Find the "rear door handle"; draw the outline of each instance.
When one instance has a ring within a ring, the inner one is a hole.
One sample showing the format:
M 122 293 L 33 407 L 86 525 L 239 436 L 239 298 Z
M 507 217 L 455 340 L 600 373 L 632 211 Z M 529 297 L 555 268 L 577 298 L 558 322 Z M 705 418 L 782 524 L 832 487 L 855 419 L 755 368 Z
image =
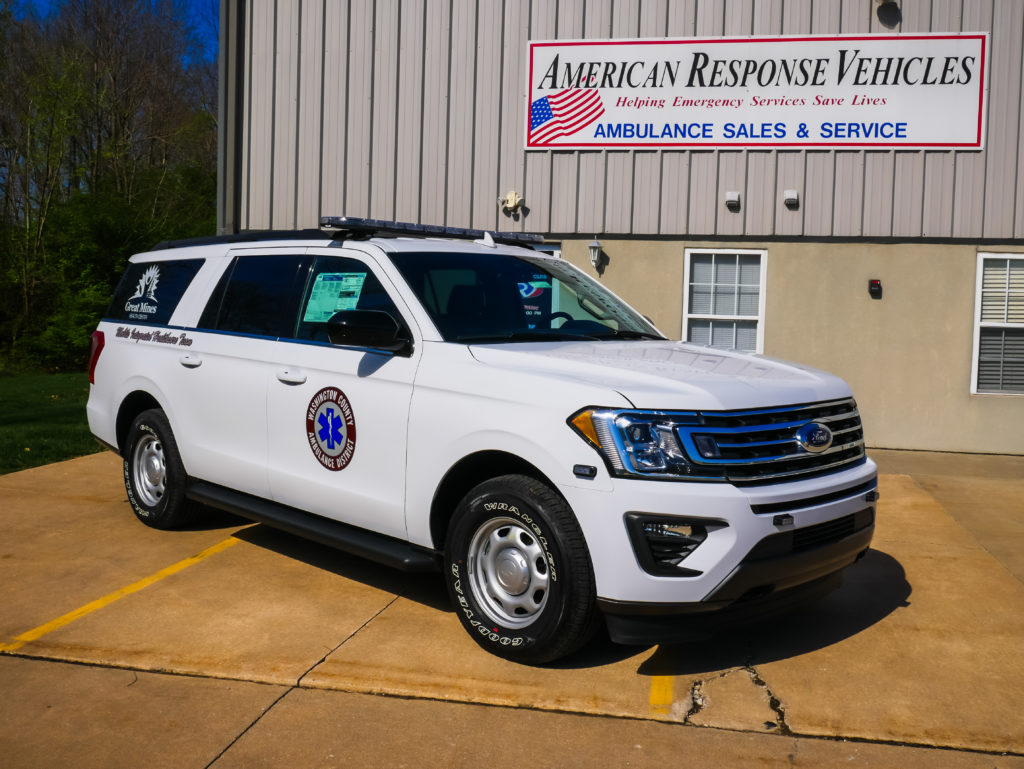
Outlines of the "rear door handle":
M 179 361 L 181 365 L 187 368 L 198 368 L 202 363 L 202 359 L 192 353 L 185 353 L 180 356 Z
M 280 369 L 276 375 L 278 380 L 287 384 L 302 384 L 306 382 L 307 376 L 299 370 L 295 369 Z

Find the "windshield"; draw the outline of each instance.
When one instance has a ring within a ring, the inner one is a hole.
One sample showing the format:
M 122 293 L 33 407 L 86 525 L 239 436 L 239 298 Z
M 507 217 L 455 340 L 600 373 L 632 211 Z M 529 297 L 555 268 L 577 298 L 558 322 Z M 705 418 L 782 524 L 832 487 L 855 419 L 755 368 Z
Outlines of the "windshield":
M 390 257 L 426 309 L 446 341 L 464 343 L 577 340 L 582 339 L 663 339 L 652 325 L 600 285 L 563 260 L 547 257 L 526 255 L 424 252 L 420 253 L 392 253 Z

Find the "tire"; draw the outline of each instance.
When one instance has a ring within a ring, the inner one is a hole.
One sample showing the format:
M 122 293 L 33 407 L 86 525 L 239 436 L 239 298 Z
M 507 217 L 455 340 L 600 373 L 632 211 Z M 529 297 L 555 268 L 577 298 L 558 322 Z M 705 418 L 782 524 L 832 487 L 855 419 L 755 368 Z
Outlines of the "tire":
M 154 409 L 143 412 L 136 417 L 128 431 L 123 457 L 124 479 L 128 500 L 136 516 L 146 525 L 159 529 L 171 529 L 187 524 L 195 518 L 196 508 L 185 496 L 187 476 L 168 422 L 162 410 Z
M 522 475 L 506 475 L 482 483 L 469 492 L 457 507 L 445 542 L 445 576 L 450 596 L 462 625 L 482 648 L 500 657 L 526 664 L 545 664 L 575 651 L 591 638 L 598 622 L 591 562 L 580 527 L 564 499 L 544 483 Z

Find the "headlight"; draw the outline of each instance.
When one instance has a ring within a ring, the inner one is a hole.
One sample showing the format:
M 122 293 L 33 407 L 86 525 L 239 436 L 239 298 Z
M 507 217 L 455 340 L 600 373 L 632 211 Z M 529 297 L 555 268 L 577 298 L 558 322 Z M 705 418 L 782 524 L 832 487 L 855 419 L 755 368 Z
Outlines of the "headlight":
M 696 425 L 700 423 L 696 413 L 601 409 L 589 408 L 576 413 L 568 421 L 569 425 L 603 456 L 612 474 L 616 476 L 670 479 L 722 480 L 721 475 L 709 475 L 707 468 L 694 465 L 680 444 L 678 429 L 681 425 Z

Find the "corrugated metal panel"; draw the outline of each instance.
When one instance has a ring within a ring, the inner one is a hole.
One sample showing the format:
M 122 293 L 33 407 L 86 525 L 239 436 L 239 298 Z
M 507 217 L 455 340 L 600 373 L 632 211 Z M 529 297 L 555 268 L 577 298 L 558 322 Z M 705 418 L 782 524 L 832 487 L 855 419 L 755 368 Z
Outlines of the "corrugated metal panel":
M 396 165 L 398 70 L 400 56 L 391 55 L 393 43 L 399 38 L 399 0 L 375 0 L 375 21 L 372 33 L 374 43 L 373 88 L 373 114 L 370 138 L 371 144 L 371 171 L 369 179 L 370 209 L 375 217 L 393 220 L 395 212 L 395 185 Z
M 249 173 L 243 193 L 248 196 L 243 207 L 243 228 L 269 227 L 271 202 L 270 196 L 273 183 L 272 166 L 274 102 L 273 95 L 275 78 L 274 69 L 275 3 L 257 3 L 251 15 L 252 20 L 249 65 L 253 77 L 248 87 L 249 99 L 247 145 L 247 162 Z
M 633 152 L 607 152 L 606 158 L 607 170 L 605 182 L 605 201 L 609 201 L 606 209 L 602 231 L 610 233 L 629 233 L 632 228 L 632 216 L 636 192 L 633 175 Z
M 446 171 L 448 162 L 447 125 L 448 108 L 450 29 L 450 3 L 446 0 L 427 0 L 425 15 L 425 38 L 423 64 L 423 114 L 421 134 L 422 140 L 420 199 L 420 216 L 423 221 L 441 224 L 445 224 L 446 184 Z M 406 131 L 406 135 L 410 140 L 415 137 Z
M 893 199 L 892 235 L 899 237 L 916 237 L 922 232 L 923 202 L 923 191 L 925 167 L 923 152 L 896 151 L 895 156 L 895 172 Z
M 346 145 L 344 128 L 347 117 L 346 87 L 348 70 L 347 53 L 348 25 L 348 10 L 342 3 L 326 2 L 324 8 L 324 32 L 323 41 L 333 40 L 346 41 L 346 46 L 326 45 L 323 52 L 323 109 L 321 187 L 321 210 L 315 213 L 329 215 L 342 215 L 346 212 L 345 183 Z M 300 227 L 317 225 L 319 219 L 306 210 L 301 210 L 297 222 Z M 307 148 L 302 148 L 304 155 L 309 153 Z
M 887 237 L 892 234 L 893 216 L 895 158 L 892 152 L 869 151 L 864 154 L 864 172 L 865 176 L 863 186 L 865 193 L 862 201 L 863 213 L 862 231 L 864 236 Z
M 321 102 L 323 83 L 323 41 L 325 30 L 324 5 L 322 0 L 305 0 L 300 7 L 301 18 L 299 44 L 299 64 L 297 144 L 295 153 L 297 169 L 296 176 L 296 190 L 292 220 L 295 226 L 310 212 L 317 214 L 329 213 L 321 210 L 320 194 L 322 157 L 326 160 L 326 148 L 322 146 L 322 117 L 325 113 L 325 105 Z M 319 152 L 307 151 L 319 147 Z
M 452 91 L 449 114 L 449 165 L 447 169 L 446 209 L 449 222 L 469 222 L 473 198 L 473 117 L 476 111 L 476 49 L 477 23 L 476 6 L 467 3 L 452 15 L 452 39 L 467 41 L 452 48 Z M 414 158 L 418 158 L 419 145 L 409 141 L 407 134 L 400 142 L 415 147 Z M 399 174 L 398 187 L 404 186 L 404 178 Z M 409 191 L 420 188 L 417 182 Z M 410 78 L 417 74 L 411 70 Z
M 277 10 L 274 63 L 274 110 L 273 143 L 271 154 L 273 181 L 271 192 L 272 204 L 270 226 L 282 228 L 294 227 L 297 160 L 298 84 L 299 55 L 298 50 L 299 20 L 299 3 L 280 3 Z
M 423 115 L 423 84 L 424 0 L 403 0 L 400 6 L 401 26 L 398 38 L 398 115 L 399 137 L 397 141 L 395 172 L 395 219 L 402 221 L 418 221 L 420 217 L 420 189 L 422 145 L 419 128 Z M 468 60 L 459 71 L 461 77 L 452 83 L 453 97 L 457 92 L 465 103 L 472 104 L 473 73 L 472 59 L 475 48 L 466 45 L 459 50 Z M 470 147 L 472 134 L 472 110 L 466 110 L 450 125 L 450 136 L 459 138 L 460 146 Z M 461 154 L 466 163 L 452 166 L 451 175 L 468 183 L 471 176 L 471 151 Z M 470 25 L 458 28 L 462 34 L 472 35 L 475 29 L 475 19 L 469 19 Z M 468 189 L 463 199 L 468 206 Z
M 952 232 L 952 216 L 955 158 L 953 152 L 925 152 L 925 180 L 923 194 L 923 225 L 922 236 L 927 237 L 949 237 Z
M 687 229 L 688 233 L 694 235 L 713 235 L 715 231 L 717 207 L 719 203 L 717 176 L 718 169 L 717 152 L 692 152 L 690 156 L 690 190 Z
M 804 153 L 796 151 L 785 151 L 776 154 L 777 201 L 775 211 L 774 232 L 780 235 L 801 235 L 804 230 L 804 217 L 810 203 L 807 192 L 809 186 L 806 182 L 806 159 Z M 795 209 L 786 208 L 782 200 L 782 195 L 787 188 L 797 190 L 799 202 Z
M 641 0 L 639 6 L 639 27 L 638 36 L 643 38 L 662 37 L 668 34 L 667 29 L 668 0 Z
M 577 197 L 578 201 L 576 230 L 586 233 L 593 232 L 598 233 L 603 231 L 605 203 L 605 153 L 585 152 L 580 154 L 579 161 Z
M 472 226 L 480 228 L 495 228 L 498 214 L 496 203 L 497 191 L 499 116 L 502 95 L 495 85 L 501 82 L 502 28 L 503 19 L 501 3 L 478 3 L 476 82 L 474 104 L 474 123 L 472 195 L 470 217 Z M 424 155 L 433 150 L 424 147 Z M 458 221 L 453 211 L 452 221 Z
M 769 233 L 773 231 L 773 221 L 776 214 L 776 205 L 782 205 L 780 194 L 776 194 L 775 166 L 776 160 L 774 153 L 768 152 L 748 152 L 746 156 L 746 187 L 743 207 L 744 221 L 744 232 L 749 233 Z
M 753 35 L 782 35 L 782 14 L 783 0 L 762 0 L 754 5 L 753 12 Z
M 763 201 L 751 201 L 747 194 L 746 185 L 746 153 L 733 151 L 718 152 L 717 194 L 715 198 L 717 221 L 716 233 L 728 235 L 744 235 L 744 211 L 748 206 L 763 206 Z M 724 201 L 728 192 L 737 192 L 740 196 L 740 208 L 735 211 L 726 208 Z
M 552 172 L 550 207 L 551 213 L 549 231 L 560 233 L 576 232 L 577 200 L 579 159 L 577 153 L 552 152 Z
M 863 152 L 837 152 L 835 156 L 835 168 L 832 234 L 838 236 L 857 236 L 862 234 L 861 212 L 864 199 L 864 181 L 865 161 Z
M 690 186 L 690 153 L 661 153 L 661 182 L 660 233 L 676 235 L 687 233 Z
M 522 195 L 525 186 L 526 164 L 523 149 L 523 127 L 527 118 L 525 73 L 526 61 L 526 43 L 504 48 L 502 60 L 501 93 L 508 95 L 501 101 L 500 122 L 500 158 L 494 198 L 513 190 Z M 529 40 L 530 8 L 528 3 L 513 2 L 505 4 L 504 33 L 505 39 Z M 504 230 L 523 230 L 522 220 L 516 220 L 499 212 L 498 227 Z
M 1014 231 L 1015 203 L 1017 164 L 1007 162 L 1008 158 L 1015 157 L 1019 140 L 1019 120 L 1021 101 L 1020 83 L 1001 77 L 991 81 L 989 99 L 990 111 L 985 155 L 986 159 L 983 225 L 983 235 L 987 237 L 1011 237 Z M 992 28 L 992 72 L 1021 71 L 1024 16 L 1024 4 L 1016 0 L 996 0 Z
M 953 221 L 953 237 L 970 237 L 973 233 L 982 234 L 985 202 L 985 153 L 959 153 L 956 158 Z M 961 30 L 992 30 L 992 2 L 966 2 L 963 8 L 961 19 Z M 997 108 L 990 99 L 990 121 Z M 992 138 L 992 128 L 991 123 L 988 127 L 988 139 Z M 995 61 L 998 57 L 992 56 L 991 70 L 995 69 Z M 995 43 L 996 37 L 994 33 L 989 43 Z M 1005 156 L 999 162 L 1005 162 Z
M 373 36 L 365 32 L 373 27 L 373 4 L 356 2 L 349 6 L 348 65 L 347 94 L 348 106 L 346 123 L 337 127 L 338 135 L 346 141 L 345 198 L 345 214 L 353 216 L 370 216 L 369 189 L 373 103 Z
M 634 158 L 633 196 L 631 231 L 636 233 L 659 232 L 659 197 L 662 185 L 661 172 L 661 162 L 662 154 L 658 152 L 636 152 Z
M 833 202 L 835 191 L 836 154 L 830 151 L 813 151 L 804 153 L 805 171 L 805 194 L 800 206 L 804 209 L 804 235 L 829 236 L 833 234 Z
M 876 20 L 876 3 L 841 0 L 738 0 L 729 3 L 686 0 L 533 0 L 526 2 L 478 0 L 238 0 L 246 5 L 248 74 L 237 180 L 240 227 L 313 226 L 322 212 L 559 233 L 673 234 L 700 237 L 815 236 L 1007 238 L 1024 236 L 1024 183 L 1018 171 L 1024 136 L 1019 127 L 1024 111 L 1024 5 L 1017 0 L 928 0 L 902 4 L 902 32 L 990 31 L 990 110 L 985 152 L 823 150 L 526 152 L 522 146 L 527 111 L 525 49 L 529 39 L 891 32 Z M 513 189 L 526 197 L 527 214 L 517 220 L 501 215 L 495 199 Z M 732 188 L 743 193 L 741 214 L 725 211 L 724 193 Z M 794 211 L 783 206 L 782 190 L 797 189 L 802 202 Z

